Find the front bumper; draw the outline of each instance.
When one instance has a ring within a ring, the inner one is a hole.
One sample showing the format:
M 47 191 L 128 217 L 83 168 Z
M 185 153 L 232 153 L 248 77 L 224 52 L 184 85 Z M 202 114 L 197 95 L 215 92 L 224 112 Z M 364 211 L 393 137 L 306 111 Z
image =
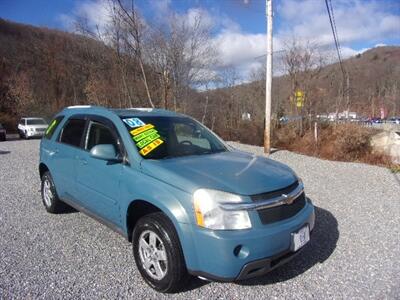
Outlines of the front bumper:
M 288 262 L 298 255 L 305 248 L 303 247 L 297 251 L 293 252 L 289 250 L 285 251 L 274 256 L 250 262 L 244 265 L 241 270 L 237 277 L 231 277 L 233 278 L 225 277 L 220 277 L 213 274 L 208 273 L 200 271 L 189 271 L 192 275 L 196 276 L 210 280 L 220 282 L 226 282 L 241 281 L 260 276 L 264 275 L 268 273 L 282 265 Z
M 45 133 L 45 132 L 29 131 L 27 131 L 26 136 L 29 137 L 43 137 Z
M 315 222 L 314 208 L 311 202 L 307 201 L 305 207 L 296 215 L 291 218 L 282 221 L 267 225 L 255 222 L 253 222 L 253 228 L 248 230 L 232 231 L 218 231 L 206 230 L 199 228 L 195 230 L 195 248 L 197 259 L 197 269 L 192 269 L 188 266 L 191 274 L 213 280 L 225 282 L 230 281 L 237 281 L 263 275 L 272 270 L 287 262 L 297 255 L 302 249 L 295 252 L 291 252 L 292 234 L 308 224 L 312 230 Z M 257 212 L 253 212 L 252 221 L 257 219 Z

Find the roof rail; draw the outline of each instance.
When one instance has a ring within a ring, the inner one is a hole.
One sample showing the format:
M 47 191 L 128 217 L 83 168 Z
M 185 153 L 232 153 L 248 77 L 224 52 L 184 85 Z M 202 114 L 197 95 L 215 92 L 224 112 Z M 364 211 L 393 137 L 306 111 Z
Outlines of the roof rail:
M 72 105 L 74 106 L 70 106 L 66 107 L 69 109 L 78 108 L 89 108 L 93 106 L 90 105 Z
M 150 112 L 154 110 L 155 110 L 155 108 L 137 107 L 138 108 L 134 107 L 131 107 L 126 109 L 132 110 L 136 110 L 141 111 Z

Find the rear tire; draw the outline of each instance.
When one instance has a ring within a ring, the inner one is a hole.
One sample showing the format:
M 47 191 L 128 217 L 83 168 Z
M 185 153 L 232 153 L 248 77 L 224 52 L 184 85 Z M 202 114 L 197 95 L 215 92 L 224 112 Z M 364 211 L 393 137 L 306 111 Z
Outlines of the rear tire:
M 137 223 L 133 231 L 133 252 L 137 268 L 148 285 L 160 292 L 171 293 L 180 291 L 185 284 L 190 278 L 190 276 L 187 271 L 181 246 L 177 233 L 173 224 L 164 213 L 158 212 L 143 216 Z
M 47 212 L 55 214 L 57 213 L 61 213 L 67 211 L 68 207 L 65 203 L 60 200 L 57 194 L 55 186 L 51 175 L 49 171 L 47 171 L 42 175 L 41 182 L 42 180 L 41 186 L 41 190 L 42 200 L 44 205 Z

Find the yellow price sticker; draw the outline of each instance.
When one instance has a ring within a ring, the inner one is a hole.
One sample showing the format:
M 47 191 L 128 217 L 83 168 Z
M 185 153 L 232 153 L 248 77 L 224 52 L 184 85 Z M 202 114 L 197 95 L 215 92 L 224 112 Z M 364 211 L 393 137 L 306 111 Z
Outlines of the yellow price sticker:
M 160 139 L 157 139 L 149 144 L 139 151 L 140 154 L 144 156 L 145 156 L 152 151 L 162 144 L 164 142 Z

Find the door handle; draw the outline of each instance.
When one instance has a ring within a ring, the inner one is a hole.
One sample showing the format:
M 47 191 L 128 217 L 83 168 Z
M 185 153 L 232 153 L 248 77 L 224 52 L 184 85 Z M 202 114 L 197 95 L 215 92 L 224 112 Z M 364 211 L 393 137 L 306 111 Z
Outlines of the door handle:
M 88 163 L 88 161 L 86 159 L 82 159 L 80 160 L 82 165 L 87 165 Z

